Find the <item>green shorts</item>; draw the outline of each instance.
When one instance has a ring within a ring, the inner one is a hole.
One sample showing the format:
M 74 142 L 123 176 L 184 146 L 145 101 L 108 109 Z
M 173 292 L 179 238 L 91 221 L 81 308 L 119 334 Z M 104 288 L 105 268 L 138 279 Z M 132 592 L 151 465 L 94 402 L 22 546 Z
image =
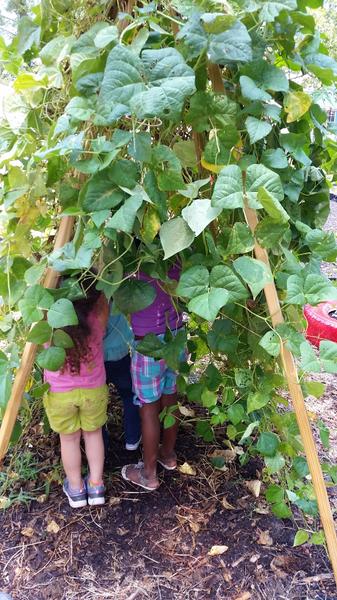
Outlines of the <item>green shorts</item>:
M 85 431 L 93 431 L 103 426 L 107 419 L 108 387 L 105 385 L 95 388 L 79 388 L 66 392 L 47 392 L 44 396 L 43 402 L 50 425 L 53 430 L 58 433 L 68 434 L 73 433 L 81 429 Z

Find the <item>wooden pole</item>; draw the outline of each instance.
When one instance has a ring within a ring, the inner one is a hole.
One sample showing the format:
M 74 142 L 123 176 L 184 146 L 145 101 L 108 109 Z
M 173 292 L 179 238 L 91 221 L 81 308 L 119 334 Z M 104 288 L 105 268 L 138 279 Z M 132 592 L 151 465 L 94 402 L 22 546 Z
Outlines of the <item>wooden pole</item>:
M 17 370 L 13 384 L 11 393 L 0 428 L 0 462 L 2 461 L 7 451 L 12 433 L 20 407 L 25 388 L 33 367 L 37 348 L 36 344 L 27 342 L 24 348 L 19 369 Z M 54 250 L 61 247 L 71 239 L 72 232 L 74 221 L 73 217 L 68 216 L 62 218 L 58 232 L 55 239 Z M 59 277 L 59 273 L 50 268 L 48 268 L 43 285 L 46 288 L 55 288 Z
M 307 460 L 318 505 L 321 520 L 324 531 L 335 580 L 337 585 L 337 538 L 331 509 L 317 451 L 305 405 L 304 398 L 298 377 L 295 361 L 292 354 L 282 341 L 281 346 L 281 359 L 301 436 Z M 273 282 L 266 285 L 264 289 L 265 296 L 273 327 L 284 322 L 279 300 L 275 284 Z M 209 66 L 209 75 L 214 92 L 225 93 L 225 90 L 220 68 L 213 64 Z M 245 200 L 244 213 L 245 219 L 253 234 L 258 223 L 258 219 L 255 210 L 251 209 Z M 255 242 L 254 251 L 255 257 L 262 262 L 270 269 L 270 264 L 267 251 Z

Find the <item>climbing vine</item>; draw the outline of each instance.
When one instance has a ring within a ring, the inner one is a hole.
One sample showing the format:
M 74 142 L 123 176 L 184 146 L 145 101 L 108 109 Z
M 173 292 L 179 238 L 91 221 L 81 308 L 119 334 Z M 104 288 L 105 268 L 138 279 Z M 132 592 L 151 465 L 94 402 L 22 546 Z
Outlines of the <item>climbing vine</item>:
M 255 455 L 262 457 L 269 501 L 276 516 L 290 517 L 294 505 L 311 515 L 318 514 L 294 413 L 289 409 L 279 358 L 282 339 L 298 360 L 303 391 L 318 397 L 324 392 L 323 384 L 308 380 L 308 372 L 337 372 L 337 343 L 322 341 L 318 356 L 303 336 L 302 305 L 337 298 L 337 289 L 320 272 L 320 262 L 337 260 L 336 236 L 321 229 L 329 213 L 329 186 L 334 177 L 337 147 L 326 131 L 326 114 L 300 84 L 304 76 L 313 78 L 322 85 L 332 85 L 337 76 L 337 64 L 328 55 L 309 10 L 320 5 L 320 0 L 246 0 L 230 3 L 206 1 L 136 2 L 131 13 L 107 1 L 42 0 L 18 22 L 18 33 L 10 44 L 0 39 L 4 89 L 0 135 L 2 184 L 1 197 L 0 293 L 1 297 L 0 411 L 3 415 L 25 338 L 39 345 L 36 370 L 27 388 L 26 398 L 41 397 L 45 388 L 41 378 L 41 368 L 58 369 L 64 361 L 66 347 L 73 342 L 60 328 L 77 322 L 71 300 L 81 294 L 81 279 L 94 262 L 98 267 L 97 286 L 126 315 L 152 303 L 153 288 L 132 276 L 140 269 L 163 281 L 177 305 L 189 314 L 187 332 L 161 343 L 153 334 L 145 337 L 138 349 L 179 368 L 178 357 L 187 340 L 191 366 L 180 367 L 179 390 L 187 399 L 180 411 L 196 422 L 196 434 L 211 442 L 220 430 L 223 443 L 235 450 L 242 465 Z M 264 285 L 275 280 L 286 322 L 274 330 L 265 304 Z M 74 239 L 53 252 L 53 240 L 62 217 L 75 217 Z M 66 285 L 47 290 L 40 284 L 47 265 L 71 276 Z M 253 235 L 245 220 L 244 203 L 258 212 L 259 223 Z M 271 270 L 253 256 L 255 240 L 270 253 Z M 167 278 L 168 267 L 179 259 L 182 269 L 178 285 Z M 198 381 L 191 384 L 190 373 L 199 359 L 206 365 Z M 329 479 L 337 483 L 336 467 L 323 465 Z M 196 418 L 188 403 L 201 405 L 204 416 Z M 216 468 L 224 466 L 221 454 L 213 460 Z M 220 78 L 223 93 L 213 84 L 216 77 Z M 19 417 L 13 440 L 21 433 Z M 166 425 L 174 417 L 166 413 Z M 327 443 L 324 425 L 321 438 Z

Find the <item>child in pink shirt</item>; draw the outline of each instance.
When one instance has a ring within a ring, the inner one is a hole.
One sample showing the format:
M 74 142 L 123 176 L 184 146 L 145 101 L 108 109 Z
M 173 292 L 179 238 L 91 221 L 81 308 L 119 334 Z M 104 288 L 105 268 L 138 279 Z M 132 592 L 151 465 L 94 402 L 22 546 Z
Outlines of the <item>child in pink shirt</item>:
M 76 508 L 84 506 L 88 503 L 92 505 L 105 504 L 105 491 L 103 480 L 104 448 L 102 434 L 102 428 L 107 418 L 108 390 L 106 384 L 103 349 L 103 339 L 107 322 L 109 309 L 105 296 L 95 289 L 95 279 L 91 277 L 84 280 L 83 285 L 85 297 L 74 301 L 73 305 L 78 318 L 78 325 L 62 328 L 71 337 L 74 345 L 66 350 L 66 362 L 60 370 L 56 371 L 45 370 L 44 376 L 50 387 L 44 399 L 44 406 L 52 429 L 60 434 L 61 455 L 66 477 L 63 488 L 71 507 Z M 89 474 L 84 482 L 81 478 L 81 452 L 80 445 L 81 435 L 84 439 L 85 450 L 89 466 Z

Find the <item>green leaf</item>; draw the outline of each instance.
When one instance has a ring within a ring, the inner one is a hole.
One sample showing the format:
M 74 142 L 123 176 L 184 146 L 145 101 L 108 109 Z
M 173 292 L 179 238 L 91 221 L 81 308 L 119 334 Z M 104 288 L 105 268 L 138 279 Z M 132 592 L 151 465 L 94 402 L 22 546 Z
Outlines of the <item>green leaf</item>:
M 123 266 L 121 261 L 116 261 L 103 273 L 101 279 L 99 279 L 97 284 L 96 289 L 103 292 L 109 301 L 121 284 L 123 279 Z
M 162 350 L 165 344 L 154 334 L 151 333 L 144 336 L 137 344 L 137 352 L 158 359 L 162 358 Z
M 210 286 L 216 288 L 221 288 L 225 289 L 229 292 L 230 296 L 229 301 L 237 302 L 238 301 L 243 300 L 249 297 L 248 291 L 242 283 L 241 281 L 227 265 L 216 265 L 212 270 L 210 276 Z
M 83 209 L 89 212 L 99 211 L 112 208 L 119 204 L 124 199 L 124 194 L 115 183 L 110 181 L 100 173 L 93 176 L 85 187 L 83 193 L 81 193 Z
M 283 200 L 284 194 L 281 180 L 279 175 L 261 164 L 253 164 L 247 167 L 246 187 L 246 191 L 249 204 L 251 208 L 261 208 L 261 205 L 258 201 L 259 190 L 263 188 L 275 201 L 281 202 Z
M 187 124 L 191 124 L 195 132 L 207 131 L 215 127 L 224 128 L 229 125 L 233 125 L 238 109 L 238 105 L 227 96 L 222 94 L 215 94 L 210 92 L 198 91 L 190 98 L 190 104 L 186 119 Z
M 71 301 L 65 298 L 61 298 L 54 303 L 48 311 L 47 315 L 47 319 L 50 326 L 54 328 L 59 328 L 78 324 L 78 319 L 75 310 Z
M 308 467 L 307 460 L 303 457 L 302 456 L 298 456 L 293 459 L 293 467 L 295 470 L 298 476 L 302 478 L 306 477 L 309 473 L 309 469 Z
M 310 542 L 311 544 L 318 545 L 324 545 L 326 542 L 325 535 L 323 530 L 319 530 L 321 531 L 315 532 L 311 535 Z
M 126 199 L 122 206 L 115 212 L 111 219 L 110 218 L 106 225 L 109 229 L 110 228 L 116 229 L 128 233 L 132 233 L 133 228 L 137 213 L 143 202 L 143 197 L 140 193 L 135 193 L 135 194 Z
M 270 398 L 266 393 L 262 392 L 254 392 L 256 393 L 249 394 L 247 398 L 247 414 L 249 414 L 254 411 L 262 408 L 267 405 L 270 400 Z
M 148 163 L 151 162 L 152 151 L 151 144 L 151 137 L 150 133 L 144 132 L 137 132 L 132 138 L 128 147 L 128 152 L 135 160 Z
M 214 207 L 227 208 L 225 209 L 242 208 L 243 206 L 243 190 L 241 169 L 236 165 L 230 165 L 223 168 L 220 172 L 214 187 L 214 190 L 212 195 L 211 204 Z
M 286 503 L 284 502 L 279 502 L 281 503 L 276 503 L 272 505 L 272 511 L 275 516 L 283 519 L 292 517 L 292 513 L 290 509 Z
M 304 385 L 306 394 L 311 395 L 318 399 L 323 395 L 326 389 L 326 385 L 325 384 L 321 382 L 311 381 L 306 381 Z
M 319 354 L 321 363 L 324 370 L 329 373 L 337 373 L 337 343 L 330 340 L 321 340 L 319 347 Z
M 211 408 L 217 404 L 217 394 L 205 388 L 202 393 L 201 396 L 202 405 L 207 408 Z
M 289 88 L 289 82 L 283 70 L 271 64 L 266 60 L 260 59 L 262 60 L 255 60 L 249 63 L 242 68 L 242 73 L 255 81 L 262 89 L 276 91 L 287 92 Z
M 308 166 L 312 163 L 308 155 L 309 153 L 309 140 L 304 134 L 300 133 L 280 133 L 279 140 L 282 147 L 297 160 L 305 166 Z
M 65 113 L 72 119 L 79 121 L 85 121 L 91 118 L 95 111 L 95 105 L 92 99 L 75 96 L 70 101 L 65 108 Z
M 309 247 L 311 251 L 322 259 L 330 262 L 336 260 L 337 254 L 337 249 L 335 233 L 331 231 L 323 231 L 319 229 L 313 229 L 307 233 L 305 237 L 305 241 Z
M 159 234 L 161 243 L 164 251 L 164 260 L 176 254 L 186 248 L 190 246 L 194 239 L 194 233 L 182 217 L 177 217 L 167 221 L 161 226 Z
M 244 223 L 236 222 L 231 229 L 228 244 L 226 248 L 226 254 L 230 255 L 233 254 L 243 254 L 251 251 L 254 247 L 254 239 L 252 234 L 248 226 Z
M 225 131 L 217 131 L 215 136 L 213 130 L 211 133 L 210 138 L 206 145 L 202 156 L 202 160 L 213 165 L 216 165 L 219 169 L 223 165 L 228 164 L 230 160 L 232 150 L 239 140 L 238 132 L 235 123 L 228 123 L 226 126 Z
M 293 547 L 299 546 L 302 545 L 307 542 L 309 538 L 309 534 L 307 531 L 303 530 L 299 529 L 301 530 L 298 530 L 295 536 L 293 543 Z
M 245 98 L 254 101 L 267 101 L 272 99 L 271 95 L 262 89 L 258 87 L 254 81 L 249 77 L 244 75 L 240 77 L 240 83 L 242 94 Z
M 39 282 L 45 270 L 46 266 L 44 263 L 34 265 L 26 270 L 24 276 L 25 281 L 29 285 L 33 285 Z
M 259 342 L 259 345 L 269 354 L 274 357 L 277 357 L 280 353 L 280 338 L 278 334 L 274 331 L 267 331 L 263 336 Z
M 275 503 L 279 503 L 283 501 L 284 501 L 285 494 L 284 490 L 281 486 L 274 484 L 268 486 L 266 490 L 266 497 L 267 501 L 273 504 Z
M 189 205 L 182 210 L 182 216 L 189 226 L 194 233 L 196 237 L 216 218 L 218 217 L 221 212 L 221 208 L 211 206 L 211 201 L 208 199 L 196 199 Z
M 287 123 L 290 123 L 299 120 L 309 109 L 312 103 L 312 99 L 309 95 L 302 91 L 291 91 L 285 96 L 284 101 L 284 109 L 287 114 Z
M 123 282 L 114 295 L 114 301 L 118 309 L 122 312 L 127 314 L 139 311 L 151 305 L 155 299 L 156 295 L 156 291 L 151 285 L 146 282 L 133 279 L 128 279 L 127 281 Z
M 39 26 L 32 21 L 28 16 L 24 16 L 20 18 L 17 29 L 16 40 L 15 39 L 18 53 L 22 55 L 28 50 L 30 50 L 34 45 L 38 46 L 40 41 L 40 34 L 41 30 Z
M 289 226 L 282 222 L 276 221 L 270 217 L 265 217 L 260 221 L 255 229 L 254 234 L 261 246 L 268 249 L 277 247 L 284 237 L 289 230 Z
M 237 272 L 247 284 L 251 290 L 254 299 L 267 284 L 272 282 L 272 276 L 265 264 L 258 260 L 249 257 L 241 256 L 232 263 Z
M 330 432 L 328 428 L 325 424 L 320 418 L 317 422 L 317 424 L 319 431 L 320 437 L 323 447 L 327 450 L 328 450 L 330 446 L 329 435 L 330 437 Z
M 259 421 L 255 421 L 251 423 L 250 423 L 246 429 L 245 430 L 240 440 L 239 439 L 239 444 L 242 444 L 246 439 L 250 437 L 253 432 L 255 428 L 259 426 Z
M 264 456 L 268 456 L 270 457 L 275 456 L 277 450 L 278 450 L 280 443 L 279 437 L 275 434 L 271 432 L 262 432 L 259 437 L 256 447 L 257 451 Z
M 278 0 L 271 0 L 263 2 L 261 12 L 260 10 L 259 18 L 261 22 L 273 22 L 280 13 L 281 11 L 286 10 L 296 10 L 297 6 L 296 0 L 285 0 L 281 2 Z
M 53 297 L 47 290 L 40 285 L 36 284 L 29 288 L 27 290 L 23 299 L 19 301 L 18 305 L 25 323 L 30 324 L 43 318 L 43 311 L 49 308 L 53 303 Z
M 288 167 L 288 163 L 287 158 L 285 152 L 280 148 L 272 149 L 264 150 L 262 154 L 261 161 L 265 166 L 271 169 L 284 169 Z
M 53 337 L 53 344 L 58 347 L 64 348 L 65 349 L 69 348 L 74 347 L 74 343 L 70 335 L 63 331 L 59 329 L 54 332 Z
M 66 353 L 64 349 L 59 347 L 52 346 L 43 350 L 38 354 L 37 358 L 37 362 L 41 368 L 46 369 L 52 371 L 56 371 L 60 369 L 64 363 L 66 357 Z
M 315 305 L 322 301 L 333 300 L 337 300 L 337 289 L 324 277 L 318 274 L 312 274 L 305 275 L 291 275 L 287 280 L 287 303 L 303 305 L 307 303 Z
M 52 332 L 52 329 L 49 324 L 45 321 L 41 321 L 34 326 L 29 333 L 26 340 L 35 344 L 42 344 L 50 340 Z
M 207 334 L 207 342 L 212 352 L 222 352 L 226 354 L 232 354 L 236 351 L 239 341 L 237 336 L 231 333 L 232 331 L 232 324 L 229 320 L 225 319 L 218 319 L 214 321 L 211 330 Z
M 114 25 L 108 25 L 98 31 L 94 38 L 94 43 L 97 49 L 102 49 L 108 46 L 112 42 L 117 43 L 118 39 L 118 28 Z
M 309 372 L 320 372 L 321 370 L 320 365 L 317 359 L 314 351 L 310 343 L 306 341 L 301 344 L 300 348 L 301 360 L 301 367 L 304 371 Z
M 213 321 L 216 317 L 220 309 L 228 302 L 229 298 L 229 292 L 224 289 L 218 288 L 211 288 L 208 292 L 194 297 L 190 301 L 188 305 L 189 310 L 209 321 Z
M 173 150 L 176 155 L 184 168 L 193 168 L 197 167 L 197 161 L 194 142 L 191 140 L 181 140 L 173 145 Z
M 284 467 L 286 463 L 285 459 L 281 453 L 276 453 L 275 456 L 271 457 L 265 457 L 265 464 L 267 469 L 270 474 L 278 473 Z
M 266 121 L 262 121 L 254 117 L 248 116 L 245 123 L 249 136 L 251 145 L 255 143 L 269 134 L 272 129 L 272 125 Z
M 262 187 L 258 191 L 258 196 L 257 194 L 258 201 L 263 207 L 270 217 L 275 221 L 282 223 L 282 224 L 289 220 L 289 216 L 281 204 L 276 197 L 269 194 L 267 190 Z
M 197 265 L 188 269 L 182 273 L 177 287 L 175 292 L 183 297 L 192 298 L 201 294 L 207 291 L 209 282 L 209 273 L 206 267 L 201 265 Z
M 244 409 L 242 405 L 238 403 L 231 405 L 228 409 L 227 413 L 229 419 L 233 425 L 236 425 L 246 420 L 246 414 Z

